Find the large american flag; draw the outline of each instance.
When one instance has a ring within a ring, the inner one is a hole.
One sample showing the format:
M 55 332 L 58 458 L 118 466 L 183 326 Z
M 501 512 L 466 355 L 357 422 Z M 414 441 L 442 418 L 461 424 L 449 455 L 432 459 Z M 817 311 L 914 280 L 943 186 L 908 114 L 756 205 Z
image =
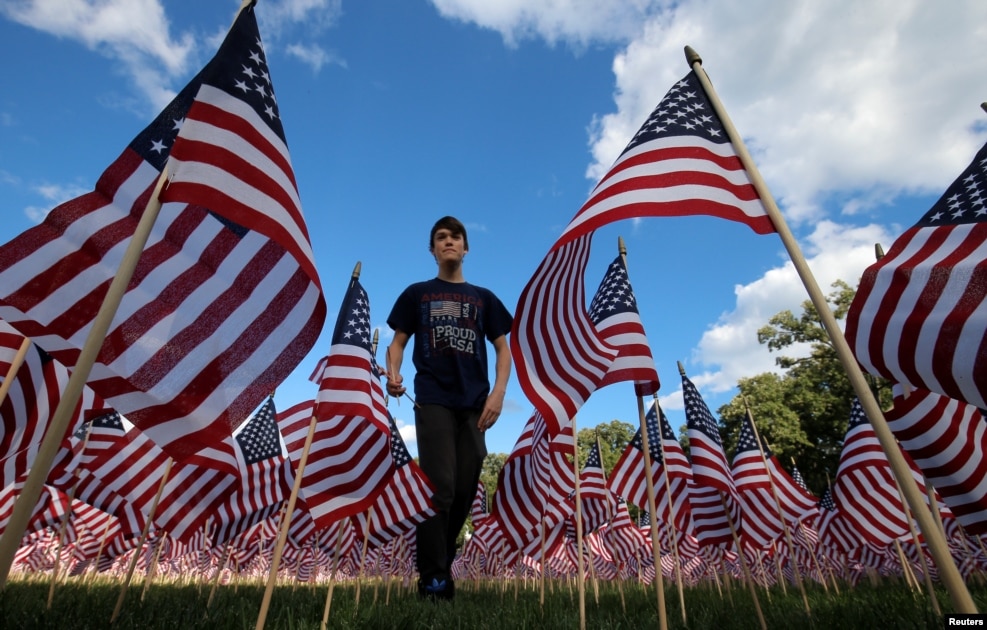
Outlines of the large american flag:
M 75 365 L 111 281 L 169 157 L 176 151 L 176 179 L 162 194 L 163 207 L 89 376 L 89 385 L 178 461 L 228 436 L 286 378 L 314 344 L 324 323 L 326 307 L 312 259 L 252 6 L 241 12 L 216 56 L 102 174 L 93 191 L 54 208 L 43 222 L 0 247 L 0 316 L 65 365 Z
M 636 299 L 629 280 L 624 255 L 618 255 L 608 268 L 590 305 L 588 313 L 601 339 L 617 348 L 618 353 L 599 386 L 626 381 L 634 381 L 636 394 L 640 396 L 651 395 L 658 391 L 660 384 L 650 347 L 640 317 Z
M 649 216 L 708 214 L 743 222 L 760 234 L 776 231 L 695 74 L 691 73 L 674 85 L 597 186 L 543 260 L 521 293 L 515 315 L 511 338 L 512 353 L 520 386 L 554 431 L 561 431 L 592 392 L 601 386 L 619 352 L 596 331 L 584 308 L 584 273 L 592 236 L 597 228 L 621 219 Z
M 562 243 L 620 219 L 653 216 L 711 215 L 744 223 L 762 235 L 775 230 L 745 170 L 695 73 L 691 72 L 670 89 L 594 190 L 560 237 Z
M 733 527 L 739 534 L 742 530 L 739 505 L 735 486 L 723 448 L 716 422 L 694 384 L 683 372 L 682 383 L 692 468 L 692 483 L 690 487 L 690 500 L 697 539 L 704 544 L 731 545 L 733 541 L 728 518 L 732 519 Z
M 592 234 L 588 234 L 551 250 L 522 291 L 513 321 L 510 343 L 519 384 L 553 433 L 564 433 L 571 427 L 571 419 L 594 391 L 599 388 L 619 351 L 601 338 L 587 312 L 585 304 L 585 286 L 584 273 L 591 248 Z
M 936 489 L 968 533 L 976 535 L 987 533 L 987 425 L 981 411 L 973 405 L 922 389 L 913 389 L 906 396 L 901 386 L 895 386 L 894 408 L 884 413 L 889 425 L 901 445 Z
M 857 359 L 868 372 L 970 403 L 982 409 L 987 406 L 987 261 L 987 150 L 985 144 L 968 166 L 921 219 L 897 239 L 885 256 L 865 270 L 847 315 L 846 337 Z

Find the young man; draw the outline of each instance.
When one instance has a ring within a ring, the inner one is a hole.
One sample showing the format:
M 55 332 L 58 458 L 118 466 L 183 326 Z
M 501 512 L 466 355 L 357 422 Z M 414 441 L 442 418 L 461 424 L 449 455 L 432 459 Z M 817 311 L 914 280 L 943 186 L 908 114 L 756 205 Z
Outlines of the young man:
M 398 398 L 406 391 L 400 371 L 406 345 L 414 337 L 412 357 L 414 366 L 415 418 L 420 466 L 434 485 L 433 503 L 437 514 L 417 527 L 417 561 L 420 596 L 450 600 L 455 593 L 450 571 L 456 548 L 456 539 L 467 518 L 476 491 L 486 450 L 483 432 L 496 423 L 502 409 L 512 361 L 507 339 L 512 323 L 512 315 L 491 291 L 465 282 L 462 263 L 469 249 L 466 229 L 460 221 L 447 215 L 435 223 L 430 234 L 429 249 L 438 265 L 438 277 L 410 285 L 398 298 L 387 320 L 395 335 L 387 351 L 387 394 Z M 490 341 L 495 351 L 495 379 L 492 389 L 489 382 L 486 342 Z

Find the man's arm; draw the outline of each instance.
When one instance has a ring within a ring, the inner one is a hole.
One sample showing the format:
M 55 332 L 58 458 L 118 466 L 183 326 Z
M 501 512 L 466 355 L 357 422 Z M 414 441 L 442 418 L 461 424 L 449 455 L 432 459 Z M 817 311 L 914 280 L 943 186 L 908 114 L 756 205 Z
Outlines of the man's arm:
M 404 350 L 409 340 L 409 335 L 403 331 L 399 330 L 395 330 L 393 339 L 386 351 L 386 361 L 387 381 L 386 386 L 387 392 L 390 396 L 399 397 L 405 393 L 406 389 L 403 385 L 403 378 L 400 373 L 400 369 L 403 361 Z
M 484 408 L 478 421 L 478 427 L 482 432 L 491 427 L 499 417 L 502 411 L 507 385 L 511 371 L 512 359 L 506 335 L 503 335 L 492 341 L 496 352 L 495 369 L 495 379 L 494 384 L 486 400 Z

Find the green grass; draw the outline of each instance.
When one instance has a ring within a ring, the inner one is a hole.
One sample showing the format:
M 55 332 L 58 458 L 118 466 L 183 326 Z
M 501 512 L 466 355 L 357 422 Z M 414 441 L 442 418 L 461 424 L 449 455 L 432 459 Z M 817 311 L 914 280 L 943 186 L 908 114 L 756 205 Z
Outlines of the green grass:
M 207 608 L 212 588 L 209 584 L 154 583 L 145 592 L 142 583 L 129 587 L 119 616 L 111 626 L 110 620 L 123 586 L 104 577 L 88 583 L 74 578 L 57 586 L 50 610 L 47 605 L 50 583 L 43 579 L 24 579 L 13 576 L 0 595 L 0 627 L 25 630 L 34 628 L 150 630 L 161 629 L 239 630 L 256 628 L 265 589 L 259 582 L 219 586 Z M 361 585 L 359 605 L 354 583 L 335 585 L 328 622 L 329 628 L 457 629 L 576 629 L 580 627 L 579 596 L 573 584 L 553 583 L 540 604 L 539 583 L 459 583 L 456 602 L 421 602 L 411 589 L 367 580 Z M 768 592 L 759 587 L 758 596 L 768 628 L 944 628 L 924 593 L 914 594 L 901 582 L 841 587 L 840 596 L 816 586 L 807 592 L 812 615 L 807 617 L 799 591 L 791 587 L 785 595 L 778 586 Z M 658 629 L 657 592 L 651 585 L 600 583 L 598 600 L 591 585 L 586 585 L 585 618 L 587 628 Z M 721 593 L 714 587 L 686 588 L 684 600 L 690 628 L 760 628 L 748 589 L 735 585 Z M 265 619 L 264 628 L 298 630 L 320 628 L 327 597 L 328 585 L 277 586 Z M 677 589 L 666 583 L 666 607 L 668 628 L 684 628 Z M 987 587 L 970 585 L 978 609 L 987 612 Z M 948 595 L 940 589 L 938 595 L 943 611 L 950 611 Z

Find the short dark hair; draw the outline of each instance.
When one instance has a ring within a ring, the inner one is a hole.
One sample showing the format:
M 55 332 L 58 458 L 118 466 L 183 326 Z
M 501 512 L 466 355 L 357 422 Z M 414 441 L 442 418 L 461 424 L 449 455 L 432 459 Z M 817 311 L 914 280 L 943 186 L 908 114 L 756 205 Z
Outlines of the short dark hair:
M 430 232 L 429 243 L 429 251 L 433 251 L 434 245 L 434 238 L 437 231 L 441 229 L 446 229 L 455 235 L 457 234 L 462 235 L 464 245 L 464 249 L 468 250 L 469 248 L 466 228 L 463 223 L 454 217 L 450 216 L 445 216 L 436 221 Z

